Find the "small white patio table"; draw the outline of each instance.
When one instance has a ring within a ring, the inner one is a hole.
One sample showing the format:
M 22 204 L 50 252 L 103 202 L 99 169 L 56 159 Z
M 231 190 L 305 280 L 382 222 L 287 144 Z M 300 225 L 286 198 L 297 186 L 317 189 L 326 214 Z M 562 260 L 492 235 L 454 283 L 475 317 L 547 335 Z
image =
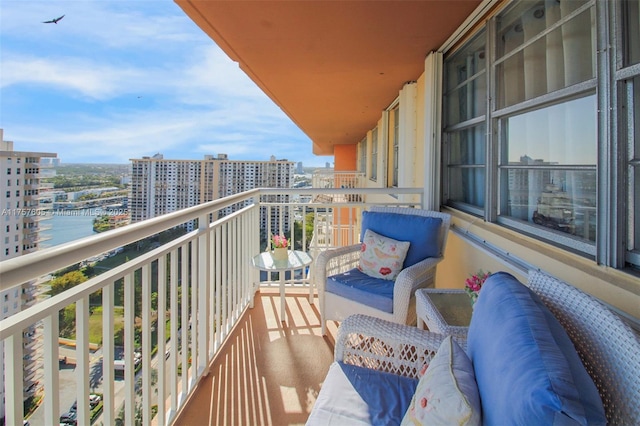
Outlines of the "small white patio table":
M 252 263 L 254 267 L 260 270 L 270 272 L 278 272 L 279 276 L 279 290 L 281 302 L 280 315 L 281 321 L 286 321 L 285 298 L 285 272 L 305 268 L 312 263 L 312 259 L 310 255 L 304 251 L 294 250 L 288 250 L 288 260 L 275 260 L 270 252 L 263 252 L 257 255 L 252 258 Z M 310 301 L 313 296 L 313 287 L 310 285 Z
M 416 291 L 416 300 L 417 326 L 422 329 L 424 323 L 431 331 L 447 335 L 453 335 L 466 339 L 468 329 L 473 311 L 470 298 L 464 290 L 454 289 L 421 289 Z

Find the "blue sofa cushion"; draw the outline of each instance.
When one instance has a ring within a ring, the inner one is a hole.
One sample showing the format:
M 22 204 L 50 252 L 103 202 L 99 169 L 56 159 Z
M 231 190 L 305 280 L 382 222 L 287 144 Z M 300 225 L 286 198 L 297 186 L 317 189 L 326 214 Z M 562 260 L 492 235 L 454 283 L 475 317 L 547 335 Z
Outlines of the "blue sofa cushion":
M 384 312 L 393 313 L 393 291 L 394 281 L 378 278 L 374 278 L 355 268 L 347 272 L 328 277 L 326 283 L 326 291 L 340 296 L 375 308 Z
M 362 216 L 361 235 L 361 241 L 367 228 L 381 235 L 400 241 L 407 241 L 411 243 L 403 265 L 403 269 L 429 257 L 439 257 L 440 255 L 438 242 L 442 219 L 438 218 L 420 216 L 394 213 L 376 212 L 364 211 Z
M 473 363 L 481 399 L 484 425 L 568 425 L 607 424 L 602 403 L 596 387 L 584 367 L 570 339 L 563 328 L 539 298 L 529 289 L 508 273 L 500 272 L 491 275 L 484 284 L 475 305 L 467 342 L 468 353 Z
M 388 426 L 400 424 L 410 404 L 418 383 L 417 379 L 405 377 L 394 374 L 347 364 L 339 362 L 340 367 L 354 389 L 367 404 L 369 411 L 369 417 L 372 425 Z

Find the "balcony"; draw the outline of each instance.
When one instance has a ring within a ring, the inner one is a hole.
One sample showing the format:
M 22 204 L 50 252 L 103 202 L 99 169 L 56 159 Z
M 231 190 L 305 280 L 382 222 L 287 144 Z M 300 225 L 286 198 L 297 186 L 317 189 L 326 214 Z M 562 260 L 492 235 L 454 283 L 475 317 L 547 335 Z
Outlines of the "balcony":
M 312 179 L 312 187 L 317 188 L 322 188 L 326 189 L 331 188 L 360 188 L 364 187 L 364 180 L 365 176 L 364 173 L 355 171 L 336 171 L 329 169 L 324 170 L 322 169 L 318 169 L 313 172 Z
M 318 308 L 308 301 L 309 279 L 298 273 L 286 281 L 287 323 L 279 322 L 279 298 L 268 280 L 261 281 L 258 271 L 251 266 L 250 258 L 262 250 L 260 236 L 283 232 L 313 254 L 330 247 L 357 242 L 361 211 L 370 205 L 366 197 L 392 200 L 384 205 L 422 207 L 422 189 L 363 189 L 335 188 L 339 201 L 302 203 L 298 200 L 316 200 L 326 189 L 283 190 L 279 189 L 253 190 L 3 262 L 0 269 L 2 291 L 130 244 L 134 244 L 187 223 L 196 223 L 195 229 L 136 257 L 73 288 L 33 305 L 1 322 L 0 333 L 5 349 L 6 424 L 20 424 L 24 418 L 23 407 L 23 388 L 23 331 L 42 321 L 43 329 L 39 340 L 43 349 L 43 401 L 30 421 L 34 425 L 54 422 L 68 404 L 62 395 L 69 384 L 62 379 L 59 360 L 68 349 L 59 347 L 60 324 L 59 312 L 70 306 L 75 315 L 73 399 L 86 400 L 91 392 L 103 393 L 104 408 L 98 420 L 104 424 L 115 424 L 118 417 L 130 425 L 138 415 L 144 424 L 200 424 L 206 414 L 213 424 L 304 423 L 332 357 L 333 337 L 321 338 Z M 98 353 L 89 339 L 90 316 L 100 309 L 102 313 L 102 343 Z M 90 424 L 90 409 L 78 404 L 78 424 Z M 95 366 L 115 366 L 117 359 L 124 375 L 116 376 L 115 368 L 99 368 Z M 313 219 L 314 237 L 295 229 L 305 229 Z M 296 219 L 303 226 L 284 229 Z M 218 211 L 233 212 L 218 218 Z M 167 319 L 161 327 L 157 318 Z M 118 342 L 114 336 L 119 329 Z

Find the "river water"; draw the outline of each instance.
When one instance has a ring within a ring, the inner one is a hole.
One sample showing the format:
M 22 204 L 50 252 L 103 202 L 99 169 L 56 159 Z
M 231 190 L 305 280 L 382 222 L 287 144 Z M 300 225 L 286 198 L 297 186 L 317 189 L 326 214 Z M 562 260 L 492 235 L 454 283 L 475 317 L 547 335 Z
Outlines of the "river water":
M 52 247 L 61 244 L 79 239 L 95 234 L 92 227 L 94 218 L 101 214 L 102 210 L 94 208 L 89 209 L 67 210 L 54 210 L 51 219 L 44 221 L 44 225 L 52 228 L 41 233 L 52 238 L 43 243 L 43 247 Z

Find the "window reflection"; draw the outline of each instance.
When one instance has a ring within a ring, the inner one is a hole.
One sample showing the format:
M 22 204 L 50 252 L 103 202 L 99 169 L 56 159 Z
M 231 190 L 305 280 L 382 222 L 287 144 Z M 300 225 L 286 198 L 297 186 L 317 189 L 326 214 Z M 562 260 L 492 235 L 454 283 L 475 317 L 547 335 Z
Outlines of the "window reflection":
M 596 126 L 597 114 L 596 95 L 589 96 L 540 109 L 503 120 L 503 138 L 505 142 L 501 157 L 501 165 L 512 164 L 520 164 L 523 157 L 534 159 L 542 164 L 581 165 L 595 165 L 597 161 L 597 131 Z
M 501 120 L 503 146 L 501 152 L 501 183 L 502 191 L 500 215 L 508 216 L 578 237 L 588 241 L 595 241 L 596 217 L 596 164 L 597 160 L 596 95 L 584 97 Z M 582 170 L 567 170 L 568 166 L 579 166 Z
M 501 178 L 506 188 L 500 214 L 525 221 L 554 230 L 559 231 L 590 241 L 595 241 L 596 233 L 596 171 L 574 171 L 523 169 L 503 169 Z

